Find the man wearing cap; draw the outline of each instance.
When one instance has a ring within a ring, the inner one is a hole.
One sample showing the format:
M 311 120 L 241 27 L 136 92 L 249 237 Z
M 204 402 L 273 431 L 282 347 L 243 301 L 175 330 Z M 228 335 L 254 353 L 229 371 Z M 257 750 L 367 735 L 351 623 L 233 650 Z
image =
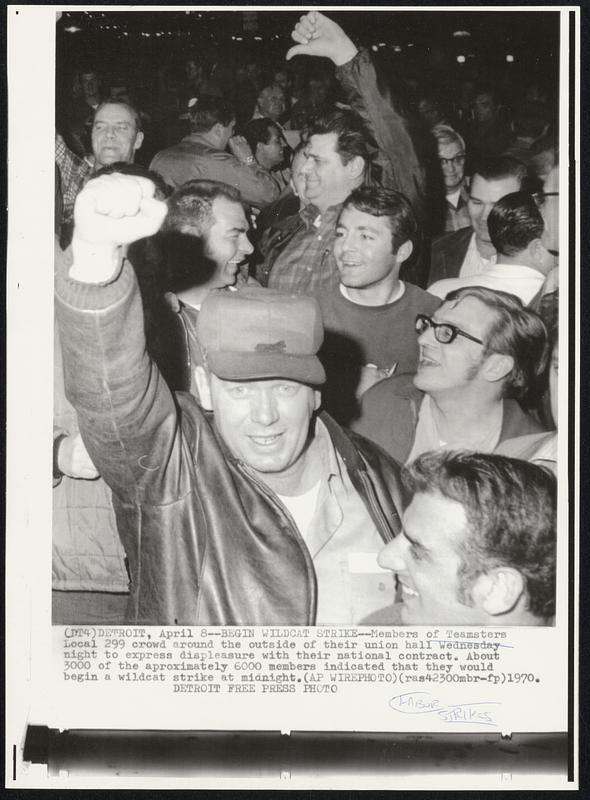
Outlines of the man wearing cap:
M 366 439 L 349 435 L 319 410 L 324 371 L 316 355 L 324 335 L 316 300 L 252 287 L 236 293 L 212 292 L 202 305 L 197 330 L 205 361 L 196 374 L 203 408 L 187 393 L 172 395 L 146 351 L 139 294 L 132 267 L 122 255 L 122 246 L 158 231 L 167 208 L 153 197 L 153 184 L 144 179 L 112 174 L 90 182 L 78 198 L 71 256 L 56 266 L 56 306 L 63 344 L 66 391 L 78 414 L 81 432 L 92 461 L 113 491 L 119 532 L 129 560 L 132 584 L 127 620 L 133 623 L 175 625 L 302 624 L 355 624 L 381 607 L 391 588 L 376 566 L 376 553 L 399 532 L 399 467 Z

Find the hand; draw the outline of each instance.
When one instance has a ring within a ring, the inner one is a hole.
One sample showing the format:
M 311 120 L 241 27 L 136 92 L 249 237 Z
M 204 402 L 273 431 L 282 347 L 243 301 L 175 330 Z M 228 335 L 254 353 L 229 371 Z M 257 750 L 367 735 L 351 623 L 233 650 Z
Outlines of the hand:
M 76 198 L 74 213 L 75 226 L 74 231 L 74 238 L 77 242 L 115 247 L 124 244 L 129 244 L 139 239 L 153 235 L 159 230 L 167 211 L 166 203 L 154 199 L 155 186 L 149 179 L 128 175 L 114 173 L 90 180 Z
M 253 164 L 255 163 L 255 157 L 245 137 L 238 135 L 234 135 L 229 140 L 228 145 L 232 154 L 239 159 L 242 163 Z
M 331 59 L 335 65 L 339 66 L 346 63 L 352 59 L 358 51 L 355 45 L 339 25 L 318 11 L 310 11 L 309 13 L 301 17 L 291 34 L 293 40 L 299 43 L 287 52 L 286 61 L 297 55 L 308 55 L 324 57 Z
M 73 478 L 92 480 L 98 478 L 99 474 L 89 456 L 80 434 L 79 433 L 74 435 L 70 435 L 64 438 L 59 445 L 57 459 L 58 467 L 63 474 Z
M 360 377 L 355 394 L 358 400 L 369 389 L 377 383 L 392 376 L 398 364 L 394 364 L 390 369 L 380 368 L 373 364 L 368 364 L 361 367 L 360 373 Z

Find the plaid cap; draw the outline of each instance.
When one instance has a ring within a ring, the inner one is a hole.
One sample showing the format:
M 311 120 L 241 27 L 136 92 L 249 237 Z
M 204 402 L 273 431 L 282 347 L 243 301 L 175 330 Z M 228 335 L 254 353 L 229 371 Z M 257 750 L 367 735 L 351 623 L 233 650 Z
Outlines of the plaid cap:
M 323 341 L 323 326 L 319 307 L 314 297 L 285 293 L 256 286 L 246 286 L 238 291 L 216 290 L 210 293 L 202 304 L 197 323 L 197 335 L 210 371 L 221 379 L 242 381 L 271 378 L 283 378 L 310 385 L 322 385 L 326 379 L 325 372 L 317 353 Z

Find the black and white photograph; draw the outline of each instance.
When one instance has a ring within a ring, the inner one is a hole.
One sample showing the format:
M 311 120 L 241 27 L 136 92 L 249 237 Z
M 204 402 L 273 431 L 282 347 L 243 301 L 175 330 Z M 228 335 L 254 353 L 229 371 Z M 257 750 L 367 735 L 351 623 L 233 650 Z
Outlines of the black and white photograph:
M 577 460 L 573 442 L 579 296 L 576 259 L 579 8 L 111 7 L 12 7 L 8 9 L 9 222 L 8 267 L 8 495 L 7 511 L 7 640 L 19 654 L 7 671 L 6 785 L 21 788 L 114 788 L 153 787 L 282 788 L 396 788 L 386 776 L 411 776 L 411 788 L 573 788 L 575 784 Z M 36 375 L 16 367 L 25 346 L 39 358 Z M 254 744 L 219 737 L 271 736 L 252 761 Z M 75 738 L 76 731 L 96 731 L 99 740 Z M 32 104 L 40 124 L 29 139 Z M 432 740 L 425 750 L 413 746 L 423 734 Z M 193 731 L 194 741 L 165 739 Z

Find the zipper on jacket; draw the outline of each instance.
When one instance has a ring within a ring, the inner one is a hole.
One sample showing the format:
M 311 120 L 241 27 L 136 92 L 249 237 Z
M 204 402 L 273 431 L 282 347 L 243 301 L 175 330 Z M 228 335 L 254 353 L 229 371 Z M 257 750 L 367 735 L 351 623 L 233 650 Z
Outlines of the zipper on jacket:
M 236 467 L 251 480 L 265 498 L 286 517 L 295 535 L 295 538 L 301 549 L 306 563 L 308 567 L 308 576 L 310 579 L 312 591 L 311 594 L 311 615 L 308 625 L 315 625 L 317 612 L 317 577 L 311 556 L 303 538 L 292 516 L 289 511 L 278 499 L 275 493 L 266 486 L 261 480 L 256 477 L 247 465 L 239 461 L 234 461 Z

